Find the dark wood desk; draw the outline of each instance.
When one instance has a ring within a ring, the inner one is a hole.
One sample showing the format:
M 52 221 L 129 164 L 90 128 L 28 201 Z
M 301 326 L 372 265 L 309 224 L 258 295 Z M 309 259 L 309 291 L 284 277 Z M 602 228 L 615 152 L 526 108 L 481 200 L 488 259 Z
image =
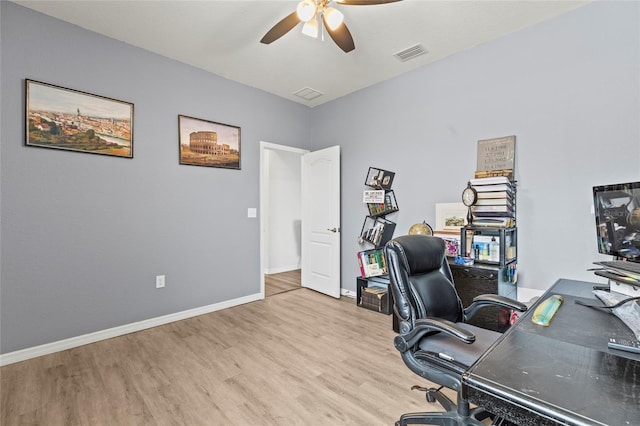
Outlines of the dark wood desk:
M 539 300 L 538 304 L 553 293 L 564 296 L 564 302 L 547 328 L 530 322 L 536 304 L 489 349 L 463 376 L 463 393 L 469 401 L 520 425 L 566 424 L 571 425 L 640 425 L 640 355 L 607 348 L 608 337 L 634 338 L 633 333 L 615 316 L 598 310 L 575 304 L 576 299 L 598 303 L 592 293 L 593 283 L 562 279 L 556 282 Z

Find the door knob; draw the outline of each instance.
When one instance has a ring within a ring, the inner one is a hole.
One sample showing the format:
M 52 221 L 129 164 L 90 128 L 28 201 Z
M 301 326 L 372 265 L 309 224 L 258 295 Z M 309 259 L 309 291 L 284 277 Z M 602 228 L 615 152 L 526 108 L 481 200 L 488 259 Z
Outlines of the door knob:
M 339 232 L 339 228 L 334 227 L 334 228 L 329 229 L 329 227 L 327 230 L 334 233 Z

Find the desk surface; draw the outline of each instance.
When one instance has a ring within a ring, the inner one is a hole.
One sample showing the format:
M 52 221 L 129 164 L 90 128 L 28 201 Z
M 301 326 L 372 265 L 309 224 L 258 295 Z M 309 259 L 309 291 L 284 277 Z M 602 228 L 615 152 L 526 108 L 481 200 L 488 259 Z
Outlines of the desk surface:
M 553 293 L 564 296 L 564 302 L 547 328 L 533 324 L 530 320 L 537 303 L 483 355 L 469 370 L 463 378 L 465 396 L 470 401 L 521 425 L 534 424 L 572 424 L 640 425 L 640 355 L 608 349 L 607 342 L 609 337 L 634 338 L 632 332 L 614 315 L 575 304 L 576 299 L 595 302 L 592 292 L 593 283 L 563 279 L 558 281 L 539 299 L 538 304 Z

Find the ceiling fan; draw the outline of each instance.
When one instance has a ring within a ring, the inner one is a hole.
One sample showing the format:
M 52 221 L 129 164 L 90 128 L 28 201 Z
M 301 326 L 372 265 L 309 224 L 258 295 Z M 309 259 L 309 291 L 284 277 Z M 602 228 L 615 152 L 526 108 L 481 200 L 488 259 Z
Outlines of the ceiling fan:
M 269 44 L 283 36 L 301 22 L 304 22 L 302 33 L 317 39 L 321 26 L 323 26 L 329 35 L 338 46 L 346 53 L 355 49 L 355 45 L 350 32 L 344 23 L 344 16 L 339 10 L 329 5 L 334 2 L 330 0 L 302 0 L 298 5 L 295 11 L 288 15 L 271 28 L 260 41 L 262 44 Z M 336 0 L 335 3 L 345 5 L 371 5 L 391 3 L 402 0 Z

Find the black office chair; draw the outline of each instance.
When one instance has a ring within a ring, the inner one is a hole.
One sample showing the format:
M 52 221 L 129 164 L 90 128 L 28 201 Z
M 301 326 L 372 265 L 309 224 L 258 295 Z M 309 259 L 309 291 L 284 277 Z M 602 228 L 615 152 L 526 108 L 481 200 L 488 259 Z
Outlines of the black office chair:
M 504 297 L 493 294 L 477 296 L 469 307 L 464 308 L 454 286 L 450 269 L 446 259 L 444 241 L 437 237 L 421 235 L 407 235 L 395 238 L 385 245 L 385 250 L 394 302 L 394 313 L 399 319 L 399 335 L 395 337 L 394 344 L 401 353 L 403 361 L 416 374 L 441 386 L 437 389 L 414 387 L 425 391 L 428 402 L 438 401 L 444 408 L 445 412 L 427 412 L 403 414 L 395 425 L 404 426 L 410 424 L 469 425 L 478 424 L 492 415 L 481 408 L 470 409 L 469 402 L 462 397 L 462 375 L 501 334 L 464 323 L 481 308 L 487 306 L 499 306 L 523 312 L 527 309 L 526 305 Z M 440 392 L 443 387 L 457 391 L 457 404 Z

